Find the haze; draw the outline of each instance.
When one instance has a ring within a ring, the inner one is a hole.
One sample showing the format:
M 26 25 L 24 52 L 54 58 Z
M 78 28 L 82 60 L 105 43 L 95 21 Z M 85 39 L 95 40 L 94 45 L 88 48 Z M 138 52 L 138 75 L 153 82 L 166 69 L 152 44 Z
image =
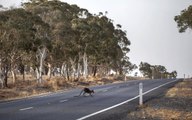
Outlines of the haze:
M 146 62 L 153 65 L 162 65 L 166 67 L 169 72 L 176 70 L 178 73 L 178 77 L 183 77 L 184 73 L 188 77 L 192 77 L 192 56 L 190 52 L 192 43 L 192 34 L 191 29 L 182 34 L 178 32 L 177 25 L 174 20 L 174 16 L 179 15 L 181 10 L 185 9 L 190 5 L 192 5 L 192 0 L 117 0 L 103 0 L 105 1 L 97 0 L 61 0 L 70 4 L 76 4 L 81 7 L 88 9 L 92 13 L 96 13 L 108 11 L 107 16 L 113 20 L 115 24 L 120 24 L 124 27 L 122 28 L 127 31 L 127 35 L 131 43 L 130 49 L 132 49 L 128 55 L 130 57 L 130 61 L 138 65 L 141 61 Z M 0 0 L 0 4 L 6 7 L 11 6 L 19 6 L 23 0 Z

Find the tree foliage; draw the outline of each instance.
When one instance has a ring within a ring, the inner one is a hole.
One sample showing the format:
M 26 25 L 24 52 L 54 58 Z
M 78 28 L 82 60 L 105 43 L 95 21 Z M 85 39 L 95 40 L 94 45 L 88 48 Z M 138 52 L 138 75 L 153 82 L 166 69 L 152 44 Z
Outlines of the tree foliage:
M 179 29 L 179 32 L 185 32 L 188 28 L 191 29 L 192 29 L 192 5 L 191 5 L 186 9 L 181 11 L 180 15 L 175 16 L 174 20 L 177 22 L 177 25 Z
M 48 1 L 50 0 L 31 0 L 28 2 L 23 4 L 23 8 L 14 9 L 2 11 L 0 13 L 0 51 L 1 51 L 0 55 L 1 65 L 4 64 L 11 68 L 8 70 L 13 71 L 19 69 L 22 71 L 25 70 L 24 67 L 32 67 L 37 73 L 51 76 L 56 71 L 69 80 L 79 79 L 82 74 L 85 78 L 90 75 L 103 74 L 107 75 L 111 69 L 121 74 L 126 73 L 136 68 L 136 66 L 129 61 L 127 54 L 130 50 L 129 48 L 130 42 L 125 31 L 122 28 L 120 24 L 114 25 L 113 21 L 101 12 L 98 15 L 90 13 L 87 9 L 81 8 L 76 5 L 70 5 L 67 3 L 56 0 Z M 39 53 L 45 53 L 41 58 Z M 46 50 L 46 52 L 40 50 Z
M 167 71 L 166 67 L 161 65 L 152 65 L 146 62 L 141 62 L 139 66 L 139 68 L 140 72 L 144 75 L 143 76 L 150 78 L 156 79 L 163 78 L 175 78 L 177 77 L 177 73 L 176 71 L 168 72 Z
M 34 16 L 32 13 L 28 12 L 21 8 L 17 9 L 14 9 L 0 12 L 0 28 L 1 26 L 0 35 L 0 50 L 1 70 L 2 68 L 4 72 L 5 71 L 11 70 L 13 77 L 13 82 L 15 82 L 15 72 L 14 72 L 19 65 L 20 64 L 21 64 L 24 59 L 28 57 L 33 53 L 37 51 L 38 46 L 48 44 L 48 34 L 49 26 L 41 20 L 41 18 L 37 16 Z M 5 80 L 5 86 L 7 86 L 7 80 Z M 4 75 L 7 76 L 7 74 Z

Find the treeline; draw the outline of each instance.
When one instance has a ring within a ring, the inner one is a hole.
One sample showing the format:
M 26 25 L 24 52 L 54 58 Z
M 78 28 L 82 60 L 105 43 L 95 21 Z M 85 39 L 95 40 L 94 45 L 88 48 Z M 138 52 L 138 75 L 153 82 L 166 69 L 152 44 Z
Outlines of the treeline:
M 152 65 L 146 62 L 141 62 L 139 66 L 139 68 L 140 72 L 144 75 L 143 76 L 154 79 L 170 78 L 175 78 L 177 77 L 177 73 L 176 71 L 168 72 L 165 66 L 159 65 Z
M 82 76 L 85 80 L 89 76 L 104 75 L 108 75 L 112 69 L 120 75 L 133 70 L 137 66 L 130 62 L 127 54 L 130 50 L 129 48 L 130 42 L 126 35 L 126 31 L 122 30 L 121 24 L 114 25 L 113 20 L 107 17 L 107 12 L 103 13 L 95 14 L 90 13 L 87 9 L 81 8 L 76 5 L 70 5 L 67 3 L 56 0 L 30 0 L 29 2 L 23 3 L 21 8 L 4 10 L 0 11 L 0 73 L 1 77 L 4 81 L 4 86 L 8 87 L 8 74 L 12 74 L 12 79 L 14 84 L 17 79 L 17 73 L 23 74 L 23 80 L 25 80 L 25 74 L 29 72 L 34 74 L 38 82 L 42 83 L 42 75 L 46 75 L 50 77 L 56 73 L 58 74 L 67 80 L 79 80 Z

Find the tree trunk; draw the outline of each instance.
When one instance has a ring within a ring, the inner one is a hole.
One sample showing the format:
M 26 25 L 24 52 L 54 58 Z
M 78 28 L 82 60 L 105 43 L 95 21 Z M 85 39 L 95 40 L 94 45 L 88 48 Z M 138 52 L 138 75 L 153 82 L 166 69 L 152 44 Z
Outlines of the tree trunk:
M 70 59 L 71 66 L 72 68 L 72 72 L 71 77 L 72 75 L 72 80 L 75 80 L 76 74 L 75 76 L 76 72 L 75 65 L 75 60 Z
M 19 65 L 19 69 L 20 73 L 23 77 L 23 82 L 25 79 L 25 67 L 21 62 Z
M 83 61 L 84 73 L 83 71 L 84 75 L 84 78 L 87 79 L 88 73 L 88 69 L 87 56 L 85 52 L 84 51 Z
M 8 87 L 8 65 L 6 65 L 6 67 L 4 69 L 4 86 L 7 87 Z
M 66 67 L 67 80 L 69 81 L 70 79 L 69 74 L 69 70 L 68 63 Z
M 36 73 L 36 77 L 38 83 L 40 78 L 39 71 L 38 67 L 36 67 L 35 71 Z
M 39 71 L 39 82 L 41 85 L 42 81 L 42 74 L 43 70 L 42 72 L 43 68 L 43 54 L 40 58 L 40 62 Z
M 0 76 L 1 88 L 4 88 L 4 79 L 5 77 L 1 70 L 0 71 Z
M 23 81 L 25 81 L 25 71 L 24 69 L 23 76 Z
M 67 73 L 68 75 L 67 71 L 68 73 L 67 64 L 63 63 L 61 69 L 61 74 L 65 79 L 69 79 L 66 77 L 68 76 Z
M 97 68 L 96 64 L 93 68 L 93 76 L 95 77 L 97 72 Z
M 77 79 L 79 82 L 80 76 L 80 61 L 78 62 L 77 73 Z
M 79 57 L 77 67 L 77 79 L 79 82 L 80 76 L 80 64 L 82 57 L 80 53 L 79 52 Z
M 51 69 L 52 67 L 50 63 L 48 63 L 48 71 L 47 76 L 48 74 L 49 79 L 51 79 Z
M 16 74 L 14 70 L 11 70 L 12 76 L 12 80 L 13 84 L 15 84 L 16 78 Z
M 120 67 L 119 71 L 119 75 L 123 75 L 123 71 Z
M 1 86 L 1 88 L 4 88 L 4 80 L 0 78 Z
M 38 58 L 40 63 L 39 70 L 39 79 L 38 80 L 40 84 L 42 83 L 42 79 L 43 67 L 43 63 L 46 57 L 46 49 L 44 46 L 42 49 L 38 49 L 38 53 L 37 58 Z
M 4 80 L 4 85 L 7 89 L 8 85 L 8 77 L 6 73 Z

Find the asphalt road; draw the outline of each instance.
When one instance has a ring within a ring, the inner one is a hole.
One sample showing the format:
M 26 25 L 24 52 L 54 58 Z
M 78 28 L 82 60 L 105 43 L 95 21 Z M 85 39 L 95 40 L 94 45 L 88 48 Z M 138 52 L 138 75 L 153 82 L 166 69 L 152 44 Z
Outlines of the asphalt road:
M 89 119 L 97 120 L 95 119 L 101 120 L 101 119 L 105 120 L 106 117 L 113 116 L 123 110 L 127 109 L 132 108 L 138 104 L 139 84 L 141 81 L 143 84 L 144 101 L 149 100 L 157 96 L 161 92 L 167 89 L 180 80 L 177 79 L 166 79 L 162 80 L 151 80 L 133 81 L 118 83 L 99 86 L 91 87 L 96 91 L 93 97 L 89 96 L 85 96 L 75 97 L 80 94 L 81 89 L 75 89 L 70 91 L 64 92 L 54 93 L 43 96 L 39 96 L 31 98 L 18 100 L 15 101 L 3 102 L 0 103 L 0 120 L 84 120 L 82 119 L 91 120 Z M 126 108 L 123 107 L 126 106 Z

